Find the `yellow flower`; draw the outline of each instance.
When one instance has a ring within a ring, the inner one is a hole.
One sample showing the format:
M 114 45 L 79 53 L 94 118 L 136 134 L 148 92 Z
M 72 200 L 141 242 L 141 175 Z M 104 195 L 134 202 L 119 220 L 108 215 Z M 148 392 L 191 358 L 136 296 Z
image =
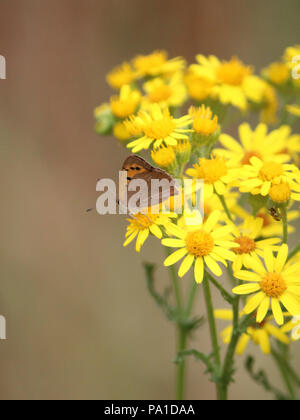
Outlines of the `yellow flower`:
M 259 158 L 253 156 L 250 160 L 250 165 L 244 165 L 240 171 L 240 175 L 243 180 L 240 184 L 240 192 L 249 192 L 254 195 L 259 194 L 263 196 L 269 195 L 274 202 L 280 203 L 284 203 L 290 198 L 298 200 L 300 195 L 299 172 L 298 168 L 294 165 L 281 163 L 273 161 L 262 162 Z M 295 193 L 291 191 L 297 191 Z
M 129 62 L 124 62 L 123 64 L 113 69 L 107 76 L 107 81 L 109 85 L 116 89 L 120 89 L 125 85 L 130 85 L 136 78 L 136 74 L 131 66 Z
M 282 149 L 281 153 L 285 153 L 289 154 L 291 158 L 295 163 L 299 163 L 300 143 L 300 135 L 298 134 L 291 134 L 291 127 L 287 125 L 285 125 L 281 127 L 282 140 L 283 139 L 285 143 L 285 145 L 284 149 Z
M 178 141 L 176 146 L 174 146 L 174 149 L 177 155 L 180 155 L 189 154 L 191 150 L 191 144 L 189 140 L 187 139 L 183 140 L 180 140 Z
M 298 341 L 300 336 L 300 316 L 297 316 L 295 317 L 286 323 L 281 327 L 281 332 L 284 333 L 292 333 L 291 336 L 291 340 L 294 341 Z M 291 316 L 288 314 L 283 314 L 286 316 Z M 296 336 L 295 338 L 295 334 L 296 332 Z
M 126 141 L 130 139 L 132 137 L 130 133 L 127 129 L 126 126 L 123 121 L 120 121 L 115 124 L 113 129 L 113 133 L 116 138 L 121 141 Z
M 244 221 L 241 226 L 237 227 L 233 226 L 232 233 L 235 238 L 234 241 L 240 246 L 232 250 L 235 254 L 235 258 L 232 266 L 234 271 L 239 271 L 243 266 L 247 267 L 247 263 L 249 256 L 257 256 L 255 255 L 263 256 L 263 251 L 266 246 L 270 246 L 272 250 L 276 250 L 278 247 L 273 246 L 281 241 L 281 238 L 260 239 L 262 235 L 263 223 L 263 218 L 255 218 L 251 216 L 246 216 Z
M 214 149 L 214 153 L 219 156 L 222 156 L 229 160 L 234 166 L 238 166 L 251 163 L 250 162 L 251 157 L 255 156 L 263 161 L 270 160 L 281 163 L 289 161 L 290 157 L 286 151 L 286 147 L 289 137 L 290 132 L 286 132 L 286 126 L 281 127 L 268 133 L 268 129 L 266 124 L 260 123 L 253 131 L 248 123 L 244 123 L 239 126 L 239 133 L 240 143 L 231 136 L 227 134 L 220 134 L 219 141 L 225 149 Z
M 299 274 L 300 270 L 300 262 L 287 266 L 286 265 L 288 254 L 288 246 L 284 243 L 280 248 L 276 258 L 274 257 L 273 253 L 269 247 L 264 248 L 264 266 L 258 257 L 249 257 L 246 264 L 254 271 L 241 270 L 234 273 L 235 277 L 241 280 L 251 282 L 239 286 L 233 289 L 234 294 L 245 295 L 255 293 L 247 303 L 244 309 L 244 313 L 249 314 L 257 310 L 256 320 L 259 324 L 265 319 L 271 303 L 271 308 L 275 319 L 278 324 L 282 325 L 284 320 L 281 303 L 291 315 L 296 316 L 300 314 L 300 278 Z
M 170 166 L 175 162 L 176 158 L 175 152 L 173 147 L 169 146 L 161 146 L 158 148 L 153 150 L 151 153 L 152 158 L 155 163 L 159 166 L 163 168 L 166 168 Z
M 137 120 L 137 116 L 135 115 L 131 115 L 130 117 L 123 121 L 125 127 L 132 137 L 136 137 L 137 138 L 141 136 L 142 134 L 142 127 Z
M 149 108 L 149 104 L 158 103 L 162 107 L 177 107 L 183 105 L 187 98 L 187 94 L 185 86 L 182 80 L 182 76 L 178 73 L 177 73 L 168 81 L 162 78 L 156 78 L 145 83 L 143 87 L 146 93 L 146 96 L 142 104 L 143 109 Z
M 300 106 L 298 105 L 290 105 L 286 106 L 287 111 L 291 114 L 296 116 L 300 117 Z
M 265 238 L 268 237 L 273 237 L 277 235 L 282 235 L 282 222 L 274 219 L 271 215 L 268 209 L 263 208 L 259 210 L 255 218 L 261 218 L 263 222 L 261 232 L 261 236 Z M 240 206 L 237 204 L 235 202 L 231 208 L 231 212 L 241 218 L 245 219 L 252 216 Z M 292 204 L 291 202 L 287 208 L 287 221 L 290 222 L 295 220 L 300 217 L 300 212 L 297 210 L 289 210 Z M 288 224 L 288 233 L 294 233 L 295 229 L 292 225 Z
M 181 57 L 177 57 L 169 60 L 167 52 L 163 51 L 155 51 L 148 55 L 140 55 L 136 56 L 133 60 L 133 64 L 137 72 L 139 77 L 150 76 L 167 75 L 171 75 L 178 71 L 184 70 L 185 65 L 185 61 Z
M 211 108 L 203 106 L 196 108 L 192 106 L 189 110 L 189 114 L 193 119 L 193 128 L 195 133 L 203 135 L 208 136 L 214 133 L 220 129 L 218 122 L 218 117 L 212 113 Z
M 193 165 L 193 168 L 187 169 L 186 174 L 194 178 L 198 179 L 202 179 L 204 183 L 204 189 L 205 199 L 210 199 L 214 192 L 222 196 L 226 191 L 226 185 L 236 180 L 237 175 L 236 170 L 229 168 L 224 158 L 212 156 L 210 159 L 204 158 L 199 158 L 198 163 Z
M 126 85 L 121 88 L 120 95 L 115 95 L 111 97 L 110 103 L 112 112 L 117 118 L 124 119 L 135 113 L 140 103 L 141 99 L 141 93 L 137 90 L 132 90 L 129 85 Z
M 290 76 L 290 71 L 288 67 L 285 63 L 281 62 L 274 62 L 276 63 L 271 63 L 268 67 L 263 70 L 263 75 L 272 83 L 276 85 L 280 85 L 284 84 L 289 80 Z
M 227 266 L 226 260 L 232 260 L 235 256 L 230 249 L 237 245 L 227 238 L 232 227 L 226 225 L 221 227 L 218 225 L 220 212 L 214 211 L 204 223 L 199 213 L 193 219 L 193 224 L 185 223 L 183 227 L 169 224 L 167 229 L 168 233 L 176 237 L 174 238 L 167 238 L 162 240 L 162 244 L 168 247 L 179 249 L 170 255 L 164 262 L 164 266 L 170 266 L 176 263 L 184 257 L 184 259 L 180 266 L 178 273 L 180 277 L 184 276 L 194 264 L 194 273 L 196 282 L 201 284 L 204 274 L 204 266 L 206 266 L 217 276 L 222 276 L 222 271 L 218 263 L 220 262 Z
M 214 85 L 211 89 L 210 93 L 210 97 L 218 99 L 223 104 L 230 104 L 242 110 L 246 110 L 249 101 L 259 102 L 263 100 L 264 90 L 264 86 L 261 79 L 259 77 L 252 74 L 252 68 L 244 65 L 241 61 L 234 57 L 229 61 L 220 62 L 215 56 L 210 56 L 207 58 L 202 55 L 198 55 L 196 58 L 199 64 L 192 65 L 190 70 L 200 78 L 204 78 L 208 80 L 212 80 Z
M 133 215 L 132 219 L 127 219 L 129 223 L 126 234 L 126 239 L 123 245 L 125 247 L 130 243 L 137 237 L 136 244 L 136 251 L 140 252 L 142 246 L 147 239 L 150 233 L 159 239 L 163 238 L 162 237 L 162 227 L 166 227 L 170 222 L 171 217 L 176 219 L 177 215 L 173 213 L 163 214 L 152 214 L 150 209 L 146 214 L 140 213 Z
M 288 337 L 282 329 L 277 327 L 272 323 L 273 317 L 271 316 L 264 321 L 248 327 L 246 333 L 243 333 L 240 338 L 236 350 L 236 354 L 241 355 L 243 354 L 250 340 L 256 345 L 259 345 L 261 350 L 265 354 L 270 354 L 271 348 L 270 338 L 273 337 L 277 340 L 284 344 L 288 345 L 290 341 Z M 233 310 L 221 309 L 214 311 L 216 318 L 223 320 L 233 321 Z M 229 344 L 232 336 L 233 330 L 232 325 L 222 331 L 221 336 L 225 344 Z
M 153 142 L 153 148 L 157 148 L 163 144 L 172 146 L 176 146 L 177 140 L 188 139 L 187 133 L 192 130 L 183 128 L 191 124 L 191 118 L 187 115 L 177 119 L 171 116 L 169 111 L 167 108 L 161 109 L 158 104 L 152 104 L 149 111 L 140 111 L 134 121 L 134 122 L 141 130 L 144 136 L 128 144 L 127 148 L 131 148 L 134 153 L 144 149 L 148 149 Z
M 200 102 L 205 100 L 212 95 L 212 88 L 215 84 L 212 78 L 208 77 L 204 75 L 199 75 L 190 67 L 184 79 L 189 95 L 193 99 Z
M 300 55 L 300 45 L 293 45 L 295 46 L 290 46 L 286 48 L 283 56 L 283 60 L 288 64 L 292 65 L 293 56 L 294 57 Z

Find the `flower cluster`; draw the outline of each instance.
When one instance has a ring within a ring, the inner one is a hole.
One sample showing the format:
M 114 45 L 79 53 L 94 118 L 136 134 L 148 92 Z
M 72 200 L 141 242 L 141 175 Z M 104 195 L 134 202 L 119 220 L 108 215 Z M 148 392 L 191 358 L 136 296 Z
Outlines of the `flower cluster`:
M 168 255 L 163 266 L 170 267 L 178 264 L 178 277 L 182 278 L 192 271 L 196 283 L 211 282 L 219 289 L 227 302 L 234 306 L 230 309 L 215 310 L 214 317 L 232 322 L 221 334 L 224 342 L 234 347 L 235 353 L 242 354 L 250 340 L 259 345 L 264 354 L 271 354 L 273 340 L 286 346 L 292 341 L 290 335 L 292 318 L 300 315 L 300 255 L 291 247 L 288 236 L 296 231 L 295 223 L 300 217 L 299 207 L 300 195 L 300 135 L 292 129 L 300 113 L 300 79 L 293 78 L 293 57 L 300 54 L 300 46 L 287 48 L 281 59 L 265 68 L 260 75 L 249 65 L 234 57 L 226 61 L 213 56 L 196 55 L 196 63 L 189 65 L 180 57 L 170 59 L 165 51 L 156 51 L 149 55 L 140 55 L 112 70 L 107 77 L 108 84 L 117 91 L 106 104 L 101 105 L 95 110 L 96 130 L 99 134 L 112 134 L 133 153 L 143 153 L 157 166 L 182 179 L 203 180 L 204 211 L 175 213 L 176 198 L 168 213 L 152 214 L 149 208 L 145 214 L 135 214 L 129 219 L 124 247 L 136 239 L 136 250 L 140 252 L 142 245 L 151 236 L 165 247 Z M 230 278 L 232 291 L 227 291 L 226 282 Z M 225 362 L 224 375 L 229 374 Z M 194 191 L 190 191 L 192 203 Z

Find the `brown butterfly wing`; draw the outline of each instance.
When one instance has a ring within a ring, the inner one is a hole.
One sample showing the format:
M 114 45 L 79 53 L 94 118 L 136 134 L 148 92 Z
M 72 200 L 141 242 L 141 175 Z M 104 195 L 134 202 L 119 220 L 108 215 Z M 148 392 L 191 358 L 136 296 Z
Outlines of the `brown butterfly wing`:
M 142 158 L 136 155 L 130 155 L 124 162 L 122 167 L 122 171 L 127 171 L 127 184 L 136 176 L 138 176 L 144 173 L 151 172 L 154 168 L 147 162 Z
M 150 207 L 152 205 L 158 204 L 170 197 L 179 194 L 175 187 L 175 182 L 172 176 L 171 176 L 166 172 L 158 168 L 156 168 L 151 165 L 142 158 L 136 155 L 130 155 L 125 161 L 122 167 L 122 170 L 127 172 L 127 187 L 132 180 L 141 179 L 147 182 L 148 188 L 148 194 L 141 199 L 141 207 L 144 208 Z M 159 191 L 159 195 L 155 197 L 151 194 L 151 181 L 155 179 L 160 180 L 166 179 L 168 182 L 174 183 L 167 192 L 162 190 L 160 187 Z M 127 203 L 130 199 L 137 191 L 127 191 Z M 122 204 L 127 206 L 126 202 Z

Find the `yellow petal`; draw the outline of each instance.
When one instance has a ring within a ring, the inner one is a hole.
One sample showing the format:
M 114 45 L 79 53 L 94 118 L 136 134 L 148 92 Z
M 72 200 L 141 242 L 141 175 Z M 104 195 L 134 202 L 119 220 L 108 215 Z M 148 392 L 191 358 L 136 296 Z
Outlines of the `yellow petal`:
M 260 329 L 262 330 L 257 330 L 257 335 L 259 343 L 259 345 L 261 349 L 264 354 L 270 354 L 271 350 L 271 347 L 269 337 L 267 333 L 264 329 Z
M 126 240 L 123 244 L 124 248 L 125 247 L 134 240 L 135 237 L 137 236 L 138 232 L 137 230 L 133 232 Z
M 281 296 L 280 300 L 287 310 L 294 316 L 300 316 L 300 302 L 293 296 L 287 292 L 286 292 Z
M 252 257 L 248 256 L 247 261 L 247 266 L 257 273 L 262 276 L 265 276 L 266 272 L 266 271 L 262 263 L 258 257 L 254 255 Z
M 139 233 L 136 243 L 136 251 L 139 252 L 140 252 L 142 246 L 148 237 L 149 233 L 149 229 L 145 229 Z
M 194 270 L 195 277 L 195 281 L 198 283 L 202 283 L 203 279 L 204 271 L 204 266 L 203 259 L 202 257 L 198 257 L 196 260 L 195 265 L 195 272 Z
M 250 336 L 247 334 L 242 334 L 241 338 L 240 339 L 236 348 L 236 354 L 241 355 L 243 354 L 245 350 L 250 339 Z
M 251 297 L 244 308 L 243 312 L 247 314 L 250 314 L 255 311 L 260 304 L 263 299 L 265 298 L 265 294 L 262 292 L 260 292 L 255 295 L 256 296 Z
M 265 182 L 264 182 L 261 189 L 261 195 L 263 196 L 267 196 L 268 192 L 269 193 L 271 186 L 271 182 L 269 181 Z
M 218 211 L 216 210 L 211 213 L 207 219 L 204 226 L 205 226 L 205 231 L 209 232 L 208 233 L 212 231 L 215 226 L 218 222 L 220 217 L 220 211 Z
M 185 241 L 181 239 L 167 238 L 162 240 L 162 245 L 169 247 L 180 248 L 184 246 L 185 246 Z
M 229 309 L 218 309 L 220 310 L 215 310 L 214 313 L 215 317 L 218 319 L 230 321 L 234 320 L 233 319 L 233 311 Z
M 276 272 L 280 273 L 282 270 L 286 262 L 288 255 L 288 247 L 286 244 L 282 244 L 280 248 L 276 259 L 274 264 L 274 268 Z
M 255 282 L 260 282 L 261 280 L 261 276 L 260 276 L 256 273 L 244 270 L 239 270 L 241 271 L 234 272 L 234 276 L 239 279 L 241 280 Z
M 272 298 L 272 300 L 271 304 L 272 310 L 275 320 L 276 321 L 278 325 L 283 325 L 284 321 L 284 319 L 281 307 L 278 299 L 274 298 Z
M 188 252 L 186 248 L 181 248 L 183 249 L 180 249 L 171 254 L 164 262 L 164 263 L 165 266 L 169 266 L 174 264 L 176 263 L 188 253 L 186 252 Z
M 264 250 L 264 258 L 266 267 L 268 271 L 268 272 L 272 273 L 274 269 L 274 259 L 272 251 L 270 247 L 266 247 Z
M 222 275 L 222 271 L 220 267 L 216 261 L 211 257 L 209 256 L 205 256 L 204 259 L 207 266 L 212 272 L 214 274 L 219 277 L 220 276 Z
M 188 272 L 192 265 L 194 261 L 194 256 L 189 254 L 190 255 L 187 255 L 181 264 L 181 265 L 178 272 L 179 277 L 182 277 Z
M 289 338 L 277 327 L 269 323 L 268 322 L 265 326 L 265 330 L 271 335 L 275 337 L 276 339 L 285 344 L 289 344 L 290 342 Z
M 231 226 L 227 225 L 229 226 L 224 226 L 213 231 L 211 234 L 214 239 L 216 239 L 227 236 L 232 230 L 232 226 Z
M 255 283 L 247 283 L 249 284 L 245 284 L 235 287 L 232 291 L 232 292 L 239 295 L 250 294 L 260 290 L 260 285 Z
M 261 323 L 264 319 L 268 311 L 270 303 L 270 299 L 267 295 L 262 301 L 259 306 L 257 313 L 257 315 L 256 319 L 258 323 Z
M 238 153 L 243 153 L 243 150 L 239 143 L 230 136 L 231 135 L 225 134 L 221 134 L 219 139 L 220 143 L 228 149 L 232 151 L 234 151 Z
M 161 230 L 157 225 L 153 224 L 149 227 L 150 232 L 156 237 L 159 239 L 163 238 L 162 237 L 162 233 Z

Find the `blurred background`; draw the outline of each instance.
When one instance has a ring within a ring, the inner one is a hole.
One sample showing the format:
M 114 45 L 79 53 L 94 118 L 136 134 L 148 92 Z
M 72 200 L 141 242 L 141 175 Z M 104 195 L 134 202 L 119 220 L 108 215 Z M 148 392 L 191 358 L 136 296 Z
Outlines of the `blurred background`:
M 85 214 L 85 208 L 94 206 L 97 196 L 95 189 L 96 179 L 100 177 L 115 178 L 126 153 L 112 138 L 101 138 L 94 133 L 93 109 L 112 94 L 104 78 L 111 68 L 139 53 L 149 53 L 156 49 L 167 49 L 171 56 L 183 55 L 191 62 L 197 53 L 214 54 L 223 59 L 236 55 L 259 70 L 269 62 L 280 57 L 285 47 L 299 42 L 299 24 L 300 2 L 273 0 L 182 1 L 178 0 L 0 0 L 0 54 L 6 56 L 8 80 L 0 81 L 1 190 L 0 291 L 0 313 L 6 317 L 8 340 L 0 342 L 0 399 L 172 399 L 174 395 L 174 351 L 175 333 L 147 293 L 142 265 L 143 261 L 162 263 L 161 251 L 156 242 L 148 240 L 141 255 L 137 255 L 132 247 L 122 248 L 126 223 L 124 216 L 100 216 L 96 213 Z M 202 365 L 189 360 L 188 399 L 215 399 L 214 385 L 209 382 Z M 229 395 L 233 399 L 254 399 L 271 398 L 240 369 Z M 264 366 L 273 382 L 280 388 L 279 376 L 271 361 L 254 348 L 258 366 Z M 194 337 L 192 346 L 207 352 L 210 348 L 207 328 L 203 327 Z M 158 284 L 167 284 L 167 271 L 159 267 L 156 273 Z M 198 313 L 204 312 L 203 300 L 197 299 Z M 216 303 L 223 305 L 216 294 Z

